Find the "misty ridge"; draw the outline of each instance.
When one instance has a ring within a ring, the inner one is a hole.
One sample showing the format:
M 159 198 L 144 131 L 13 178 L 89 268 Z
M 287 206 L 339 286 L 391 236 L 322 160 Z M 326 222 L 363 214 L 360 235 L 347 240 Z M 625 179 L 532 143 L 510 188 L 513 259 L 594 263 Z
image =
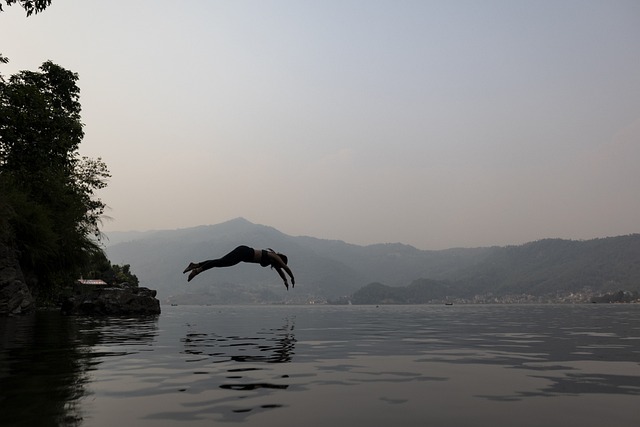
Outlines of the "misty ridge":
M 545 239 L 516 246 L 425 250 L 398 243 L 363 246 L 305 236 L 289 236 L 271 227 L 252 223 L 241 217 L 219 224 L 174 230 L 107 233 L 106 252 L 112 263 L 129 264 L 143 286 L 154 288 L 163 302 L 210 304 L 341 302 L 368 303 L 426 303 L 452 300 L 470 302 L 568 301 L 583 302 L 596 295 L 620 291 L 636 292 L 640 291 L 640 234 L 580 241 L 557 239 Z M 242 243 L 259 249 L 270 247 L 289 256 L 289 264 L 296 277 L 296 287 L 287 292 L 275 271 L 255 265 L 242 263 L 231 268 L 211 269 L 188 283 L 182 272 L 186 264 L 220 257 Z

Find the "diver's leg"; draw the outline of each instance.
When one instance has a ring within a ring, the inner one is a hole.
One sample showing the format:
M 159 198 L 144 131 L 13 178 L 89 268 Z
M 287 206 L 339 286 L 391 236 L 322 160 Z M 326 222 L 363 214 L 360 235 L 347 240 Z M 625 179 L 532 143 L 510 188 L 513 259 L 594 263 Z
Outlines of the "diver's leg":
M 239 246 L 232 251 L 221 258 L 217 259 L 204 261 L 197 264 L 190 264 L 184 272 L 191 270 L 188 280 L 189 281 L 198 274 L 212 268 L 218 268 L 234 266 L 240 262 L 250 262 L 253 258 L 254 250 L 246 246 Z

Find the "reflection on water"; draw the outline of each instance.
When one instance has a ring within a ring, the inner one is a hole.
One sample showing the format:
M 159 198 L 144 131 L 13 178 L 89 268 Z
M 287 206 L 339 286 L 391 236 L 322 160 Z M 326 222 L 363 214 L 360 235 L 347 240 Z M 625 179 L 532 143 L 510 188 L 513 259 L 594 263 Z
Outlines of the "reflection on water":
M 84 394 L 84 387 L 87 381 L 86 371 L 87 367 L 86 353 L 77 344 L 77 329 L 73 321 L 45 313 L 39 313 L 22 318 L 1 319 L 0 336 L 2 347 L 0 354 L 0 407 L 2 407 L 2 421 L 8 425 L 38 425 L 38 420 L 44 425 L 78 425 L 82 419 L 78 401 Z
M 358 425 L 526 426 L 553 425 L 597 426 L 601 425 L 636 426 L 640 391 L 640 305 L 612 306 L 575 306 L 251 307 L 166 307 L 159 318 L 141 319 L 115 318 L 64 318 L 48 312 L 21 319 L 1 319 L 0 402 L 7 425 L 47 425 L 111 426 L 121 424 L 143 426 L 208 425 L 229 422 L 270 426 L 303 422 L 309 427 L 336 423 Z
M 154 333 L 155 318 L 147 319 L 106 318 L 102 319 L 88 319 L 62 316 L 58 313 L 44 311 L 22 317 L 0 318 L 0 401 L 2 425 L 13 426 L 77 426 L 83 423 L 82 401 L 90 394 L 87 384 L 91 381 L 89 372 L 98 368 L 100 356 L 122 355 L 122 351 L 102 353 L 95 350 L 102 342 L 139 343 L 151 344 Z
M 295 326 L 295 317 L 285 315 L 284 319 L 277 320 L 277 326 L 259 328 L 260 324 L 237 317 L 237 322 L 246 324 L 233 324 L 235 313 L 226 313 L 225 317 L 216 317 L 226 323 L 226 327 L 216 327 L 211 323 L 187 322 L 185 336 L 179 340 L 184 348 L 179 352 L 184 356 L 185 367 L 192 367 L 191 374 L 184 382 L 177 378 L 174 387 L 178 386 L 180 391 L 193 396 L 183 407 L 165 408 L 158 412 L 147 414 L 144 418 L 154 420 L 171 420 L 175 422 L 206 420 L 214 416 L 223 421 L 241 421 L 252 415 L 285 406 L 276 399 L 274 392 L 289 389 L 289 375 L 276 373 L 270 366 L 292 362 L 296 341 L 294 332 Z M 226 329 L 234 331 L 226 334 L 212 331 Z
M 216 363 L 229 361 L 242 362 L 256 362 L 279 363 L 290 362 L 295 345 L 294 326 L 293 320 L 286 319 L 285 325 L 279 328 L 257 331 L 255 336 L 222 336 L 212 332 L 199 332 L 194 328 L 190 326 L 186 336 L 182 341 L 184 344 L 184 353 L 201 357 L 212 358 L 211 362 Z

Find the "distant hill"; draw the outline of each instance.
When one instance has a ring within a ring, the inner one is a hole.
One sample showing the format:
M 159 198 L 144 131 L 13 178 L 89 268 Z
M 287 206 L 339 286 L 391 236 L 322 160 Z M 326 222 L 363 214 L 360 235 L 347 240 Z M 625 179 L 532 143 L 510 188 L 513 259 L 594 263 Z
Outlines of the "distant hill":
M 419 279 L 407 286 L 399 287 L 392 287 L 379 283 L 372 283 L 356 291 L 347 301 L 354 304 L 422 304 L 434 302 L 449 302 L 454 299 L 459 293 L 455 285 L 447 281 L 442 281 L 427 279 Z
M 389 288 L 414 287 L 407 291 L 408 302 L 428 301 L 442 297 L 471 298 L 477 295 L 502 295 L 525 294 L 537 296 L 589 291 L 595 293 L 640 290 L 640 234 L 583 241 L 547 239 L 516 246 L 424 251 L 404 244 L 382 244 L 362 246 L 304 236 L 289 236 L 271 227 L 254 224 L 241 217 L 221 224 L 173 230 L 108 234 L 107 255 L 114 264 L 128 264 L 141 281 L 141 285 L 157 289 L 162 300 L 183 303 L 249 303 L 280 302 L 299 303 L 353 297 L 358 290 L 374 282 Z M 189 262 L 221 257 L 240 243 L 259 248 L 271 247 L 290 256 L 290 265 L 296 276 L 296 288 L 286 292 L 276 272 L 256 265 L 241 265 L 231 268 L 210 270 L 188 284 L 182 271 Z

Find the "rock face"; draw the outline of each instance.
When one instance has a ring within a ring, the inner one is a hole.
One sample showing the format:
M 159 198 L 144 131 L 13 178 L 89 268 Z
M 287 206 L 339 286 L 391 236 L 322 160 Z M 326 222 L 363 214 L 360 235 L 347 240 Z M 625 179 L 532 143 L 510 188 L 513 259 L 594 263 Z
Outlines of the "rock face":
M 63 302 L 62 307 L 62 313 L 76 315 L 156 315 L 161 313 L 159 300 L 155 298 L 157 291 L 142 287 L 116 286 L 118 287 L 95 287 L 94 289 L 80 288 L 76 288 L 75 294 Z
M 16 256 L 15 249 L 0 238 L 0 316 L 23 314 L 33 310 L 35 306 L 32 295 L 26 284 Z

